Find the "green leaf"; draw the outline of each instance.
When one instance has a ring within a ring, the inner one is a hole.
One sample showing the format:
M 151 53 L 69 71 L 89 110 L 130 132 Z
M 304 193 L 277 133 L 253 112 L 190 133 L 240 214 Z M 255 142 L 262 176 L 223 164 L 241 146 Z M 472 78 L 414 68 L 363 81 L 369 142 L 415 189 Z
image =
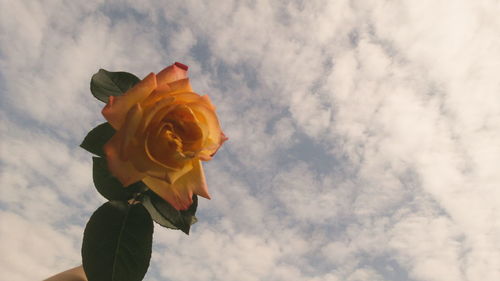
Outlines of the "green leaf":
M 96 210 L 89 220 L 84 231 L 82 250 L 83 267 L 89 281 L 139 281 L 143 279 L 149 266 L 152 248 L 153 223 L 150 216 L 141 204 L 128 205 L 128 203 L 112 201 L 104 204 Z
M 104 146 L 114 134 L 115 130 L 108 122 L 101 124 L 96 127 L 90 131 L 79 146 L 94 154 L 99 156 L 104 157 L 104 153 L 103 148 Z
M 193 223 L 197 222 L 195 215 L 198 203 L 198 199 L 196 195 L 193 195 L 193 203 L 187 210 L 181 211 L 177 210 L 166 201 L 150 190 L 143 194 L 140 200 L 146 209 L 150 214 L 153 220 L 162 226 L 174 229 L 179 229 L 189 235 L 190 227 Z
M 148 195 L 144 195 L 140 198 L 141 202 L 149 213 L 153 220 L 162 226 L 173 229 L 179 229 L 174 225 L 170 222 L 170 221 L 160 214 L 153 204 L 150 196 Z
M 109 200 L 127 201 L 132 198 L 134 193 L 139 193 L 143 192 L 147 190 L 147 186 L 140 181 L 131 185 L 127 187 L 124 187 L 119 180 L 114 177 L 108 169 L 107 162 L 105 158 L 93 157 L 93 178 L 94 184 L 98 192 L 104 197 Z
M 109 96 L 120 96 L 140 81 L 140 79 L 134 75 L 130 73 L 126 72 L 111 72 L 101 69 L 91 77 L 90 89 L 93 95 L 98 99 L 106 103 L 108 102 Z

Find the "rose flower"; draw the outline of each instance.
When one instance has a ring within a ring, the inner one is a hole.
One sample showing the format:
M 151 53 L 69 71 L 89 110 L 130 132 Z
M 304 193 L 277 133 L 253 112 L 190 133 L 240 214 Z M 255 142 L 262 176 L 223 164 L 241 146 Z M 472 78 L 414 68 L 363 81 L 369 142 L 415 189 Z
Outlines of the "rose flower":
M 220 127 L 214 106 L 206 95 L 202 96 L 192 91 L 187 74 L 188 67 L 180 63 L 175 63 L 157 74 L 151 73 L 122 96 L 109 96 L 109 102 L 101 112 L 116 131 L 113 137 L 105 144 L 104 149 L 110 171 L 125 187 L 141 180 L 153 191 L 179 210 L 186 210 L 192 203 L 193 194 L 210 199 L 201 162 L 210 160 L 226 139 Z

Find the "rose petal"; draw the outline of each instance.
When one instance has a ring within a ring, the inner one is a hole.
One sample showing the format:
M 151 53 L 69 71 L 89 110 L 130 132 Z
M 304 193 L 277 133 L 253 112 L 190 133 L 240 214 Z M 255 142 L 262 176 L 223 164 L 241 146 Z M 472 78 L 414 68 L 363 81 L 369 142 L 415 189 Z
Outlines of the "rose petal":
M 224 142 L 228 140 L 228 136 L 227 138 L 224 133 L 221 130 L 221 138 L 220 136 L 221 141 L 218 145 L 214 145 L 210 146 L 206 149 L 203 150 L 198 153 L 198 157 L 203 161 L 210 161 L 220 148 Z
M 143 112 L 140 104 L 135 104 L 129 111 L 126 116 L 124 126 L 119 130 L 118 134 L 123 137 L 122 142 L 120 148 L 120 154 L 121 160 L 125 161 L 129 159 L 129 153 L 133 145 L 133 141 L 141 123 L 142 115 L 143 117 Z
M 224 142 L 228 140 L 229 139 L 221 130 L 221 141 L 217 148 L 216 149 L 216 150 L 211 153 L 210 158 L 214 156 L 220 148 Z
M 152 106 L 157 103 L 165 99 L 169 99 L 177 95 L 185 93 L 191 93 L 194 97 L 193 102 L 200 96 L 191 92 L 192 89 L 189 83 L 189 79 L 185 78 L 187 79 L 182 79 L 172 83 L 168 83 L 160 86 L 156 89 L 153 92 L 150 96 L 142 102 L 142 106 L 145 108 Z
M 192 161 L 186 161 L 185 165 L 180 169 L 179 170 L 167 169 L 165 172 L 165 178 L 168 183 L 175 183 L 179 178 L 183 176 L 190 171 L 193 167 Z
M 205 177 L 204 171 L 200 160 L 196 159 L 197 160 L 193 160 L 193 167 L 191 171 L 182 177 L 178 180 L 179 184 L 186 180 L 185 184 L 190 185 L 192 189 L 194 194 L 201 196 L 207 199 L 211 199 L 211 198 L 208 192 L 208 188 Z
M 165 98 L 168 98 L 171 92 L 171 87 L 167 84 L 163 84 L 165 85 L 158 86 L 146 99 L 141 102 L 141 105 L 145 108 L 151 106 Z
M 203 138 L 202 133 L 194 114 L 190 108 L 184 105 L 170 105 L 170 101 L 166 99 L 159 102 L 154 106 L 150 107 L 144 114 L 143 121 L 139 130 L 137 139 L 139 144 L 136 151 L 130 152 L 138 155 L 140 160 L 135 167 L 141 171 L 146 171 L 152 166 L 161 166 L 176 172 L 184 166 L 184 162 L 189 158 L 193 158 L 201 148 Z M 179 141 L 178 145 L 174 145 L 174 139 L 165 134 L 167 130 L 174 134 L 175 138 L 179 137 Z M 156 168 L 154 174 L 158 175 Z M 164 178 L 164 176 L 159 177 Z
M 104 145 L 104 150 L 108 164 L 108 168 L 114 177 L 115 176 L 124 186 L 128 186 L 138 181 L 139 181 L 147 175 L 141 172 L 136 169 L 130 161 L 123 161 L 120 156 L 120 152 L 122 143 L 123 135 L 123 130 L 118 132 Z
M 148 97 L 157 86 L 157 80 L 155 75 L 156 74 L 152 73 L 147 76 L 141 81 L 132 88 L 127 91 L 124 95 L 120 96 L 110 97 L 108 104 L 103 108 L 102 113 L 108 122 L 116 129 L 120 129 L 124 122 L 127 113 L 134 105 Z
M 153 158 L 145 146 L 145 142 L 141 142 L 142 147 L 139 146 L 133 149 L 130 154 L 134 166 L 138 171 L 146 173 L 148 176 L 155 177 L 159 179 L 164 180 L 169 183 L 171 183 L 181 176 L 189 171 L 192 167 L 191 165 L 185 165 L 185 162 L 179 162 L 179 168 L 173 168 L 166 165 Z M 138 156 L 132 159 L 132 156 Z
M 195 153 L 201 150 L 204 137 L 203 132 L 199 125 L 199 121 L 194 114 L 191 108 L 183 104 L 180 104 L 170 111 L 163 118 L 162 116 L 162 121 L 172 124 L 173 129 L 176 134 L 182 141 L 182 148 L 184 153 L 190 152 Z
M 222 143 L 222 131 L 220 127 L 218 119 L 214 111 L 207 108 L 204 104 L 200 103 L 193 103 L 188 105 L 192 109 L 200 123 L 207 126 L 208 131 L 208 135 L 203 146 L 210 156 L 218 149 Z
M 192 160 L 193 168 L 188 172 L 171 184 L 153 177 L 146 177 L 142 180 L 147 186 L 165 200 L 169 202 L 175 208 L 179 210 L 186 210 L 192 203 L 192 195 L 197 194 L 210 200 L 203 170 L 199 160 Z
M 158 162 L 151 158 L 145 150 L 145 141 L 141 141 L 137 146 L 131 146 L 129 152 L 128 151 L 130 160 L 138 171 L 146 173 L 150 175 L 155 175 L 160 176 L 165 173 L 164 171 L 167 167 Z
M 174 189 L 171 184 L 157 178 L 148 176 L 143 179 L 143 181 L 150 189 L 161 197 L 166 201 L 172 205 L 175 209 L 180 210 L 187 210 L 192 203 L 192 192 L 186 189 Z
M 117 133 L 117 138 L 120 139 L 119 152 L 120 152 L 119 156 L 121 161 L 130 161 L 136 170 L 142 173 L 161 175 L 161 178 L 165 178 L 165 167 L 149 157 L 145 150 L 145 135 L 140 129 L 141 122 L 143 118 L 143 112 L 140 104 L 137 104 L 131 108 L 127 115 L 125 123 Z
M 200 151 L 197 156 L 198 156 L 199 159 L 203 161 L 208 161 L 212 159 L 212 156 L 210 156 L 209 152 L 205 151 Z
M 201 98 L 197 93 L 191 92 L 176 92 L 171 95 L 175 100 L 174 104 L 185 104 L 199 102 Z
M 170 124 L 165 123 L 163 124 L 157 124 L 147 131 L 149 132 L 146 138 L 146 143 L 145 150 L 149 157 L 162 164 L 173 169 L 181 169 L 184 165 L 185 158 L 182 154 L 182 141 L 173 131 Z
M 156 103 L 160 102 L 164 99 L 174 98 L 176 100 L 172 103 L 179 104 L 200 103 L 204 104 L 209 109 L 215 110 L 214 106 L 209 104 L 209 100 L 205 98 L 207 96 L 201 96 L 196 93 L 187 91 L 173 91 L 171 87 L 166 84 L 155 90 L 146 100 L 142 102 L 143 107 L 147 107 L 152 106 Z
M 169 85 L 169 86 L 172 92 L 192 92 L 193 90 L 190 84 L 189 78 L 184 78 L 186 79 L 182 79 L 172 82 L 166 84 Z
M 194 154 L 202 150 L 202 146 L 204 138 L 204 133 L 202 129 L 199 125 L 199 123 L 193 122 L 184 122 L 181 127 L 183 131 L 177 131 L 177 135 L 181 136 L 183 147 L 183 152 L 186 154 L 191 153 L 194 157 Z
M 166 98 L 159 101 L 155 104 L 152 106 L 148 107 L 145 111 L 142 124 L 141 123 L 141 128 L 142 132 L 146 132 L 145 131 L 150 125 L 153 120 L 158 121 L 162 119 L 166 114 L 175 108 L 175 106 L 171 103 L 175 100 L 171 96 L 170 98 Z
M 204 95 L 202 96 L 201 97 L 201 98 L 206 105 L 209 109 L 215 111 L 216 109 L 216 108 L 211 101 L 211 100 L 208 95 Z
M 173 82 L 182 79 L 187 78 L 187 73 L 188 67 L 185 65 L 176 62 L 176 63 L 172 65 L 167 67 L 157 74 L 157 77 L 158 85 L 162 85 L 164 84 Z

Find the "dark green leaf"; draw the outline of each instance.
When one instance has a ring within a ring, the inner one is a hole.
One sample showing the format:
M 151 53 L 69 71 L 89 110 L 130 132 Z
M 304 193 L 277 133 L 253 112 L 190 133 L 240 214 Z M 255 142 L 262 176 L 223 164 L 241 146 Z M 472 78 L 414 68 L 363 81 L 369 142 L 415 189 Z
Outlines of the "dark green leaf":
M 83 267 L 89 281 L 138 281 L 142 280 L 149 266 L 151 255 L 152 246 L 153 224 L 150 216 L 141 204 L 128 205 L 124 202 L 111 201 L 104 204 L 94 212 L 87 224 L 84 233 L 82 248 Z
M 103 147 L 114 134 L 115 130 L 108 122 L 101 124 L 96 127 L 90 131 L 79 146 L 94 154 L 99 156 L 104 157 Z
M 143 204 L 150 214 L 154 221 L 163 226 L 174 229 L 179 229 L 185 233 L 189 235 L 190 226 L 196 222 L 197 220 L 195 216 L 196 211 L 198 202 L 197 196 L 193 194 L 193 203 L 187 210 L 183 211 L 177 210 L 166 201 L 156 194 L 150 190 L 145 192 L 141 199 L 142 204 Z
M 100 69 L 97 73 L 92 76 L 90 86 L 91 91 L 94 96 L 101 101 L 107 103 L 110 96 L 120 96 L 140 81 L 140 79 L 134 75 L 130 73 L 126 72 L 110 72 L 103 69 Z
M 179 229 L 158 212 L 158 211 L 154 206 L 149 195 L 144 195 L 140 198 L 141 202 L 149 213 L 153 220 L 162 226 L 173 229 Z
M 93 178 L 94 184 L 99 193 L 107 199 L 112 200 L 126 201 L 132 198 L 134 193 L 140 193 L 146 191 L 147 187 L 144 183 L 140 182 L 135 183 L 127 187 L 125 187 L 121 184 L 119 180 L 114 177 L 110 172 L 108 168 L 106 158 L 93 157 Z

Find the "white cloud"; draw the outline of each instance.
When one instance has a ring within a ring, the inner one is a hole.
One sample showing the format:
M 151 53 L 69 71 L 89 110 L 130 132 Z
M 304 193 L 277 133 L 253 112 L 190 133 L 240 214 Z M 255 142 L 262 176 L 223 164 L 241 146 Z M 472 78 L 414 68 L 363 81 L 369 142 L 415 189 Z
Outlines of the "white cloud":
M 31 219 L 27 219 L 15 214 L 1 211 L 0 218 L 2 222 L 0 225 L 0 237 L 2 241 L 1 247 L 2 251 L 1 264 L 2 275 L 13 281 L 30 279 L 31 280 L 40 280 L 49 277 L 58 271 L 62 271 L 79 263 L 81 263 L 79 255 L 81 236 L 83 229 L 81 226 L 69 226 L 62 229 L 54 230 L 51 226 L 44 222 L 38 222 Z
M 178 239 L 173 247 L 171 237 L 167 239 L 157 238 L 164 243 L 165 250 L 163 255 L 158 258 L 157 262 L 164 265 L 160 270 L 160 274 L 166 278 L 173 278 L 177 280 L 236 280 L 262 280 L 272 272 L 279 254 L 279 248 L 275 243 L 254 235 L 239 233 L 230 225 L 219 224 L 215 230 L 209 225 L 203 223 L 201 231 L 195 231 L 192 237 Z M 163 231 L 158 236 L 164 235 Z
M 100 68 L 129 71 L 142 76 L 176 60 L 189 64 L 193 84 L 198 91 L 209 94 L 216 104 L 225 131 L 230 139 L 214 160 L 206 165 L 212 201 L 200 201 L 200 220 L 189 237 L 167 230 L 157 230 L 151 279 L 200 280 L 432 280 L 497 280 L 500 274 L 498 193 L 500 145 L 499 54 L 499 5 L 493 1 L 421 1 L 417 2 L 329 1 L 232 1 L 204 3 L 197 1 L 98 1 L 84 2 L 53 1 L 42 5 L 26 1 L 0 2 L 0 52 L 2 109 L 1 215 L 13 223 L 11 228 L 1 224 L 2 249 L 14 240 L 40 250 L 44 241 L 26 233 L 20 241 L 12 238 L 32 227 L 49 236 L 56 233 L 65 243 L 66 266 L 77 261 L 79 236 L 85 218 L 101 201 L 91 188 L 90 156 L 76 147 L 86 131 L 103 119 L 99 115 L 101 104 L 93 101 L 88 89 L 89 76 Z M 64 256 L 52 251 L 18 257 L 9 246 L 8 276 L 15 280 L 39 278 L 32 272 L 16 271 L 22 258 L 38 269 L 36 274 L 48 274 Z M 45 259 L 43 272 L 35 259 Z
M 432 217 L 414 214 L 406 217 L 396 224 L 390 235 L 389 247 L 394 249 L 404 263 L 410 270 L 409 275 L 417 280 L 467 280 L 463 273 L 465 269 L 464 262 L 461 257 L 466 250 L 461 242 L 461 235 L 456 226 L 447 218 L 442 216 Z

